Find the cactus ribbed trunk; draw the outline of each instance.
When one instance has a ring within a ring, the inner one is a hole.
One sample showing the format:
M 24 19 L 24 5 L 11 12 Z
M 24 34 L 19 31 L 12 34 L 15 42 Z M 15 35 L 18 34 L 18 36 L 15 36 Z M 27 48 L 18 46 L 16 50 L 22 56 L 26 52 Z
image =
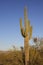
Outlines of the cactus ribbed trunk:
M 25 59 L 25 65 L 29 65 L 29 47 L 28 40 L 29 42 L 28 37 L 28 35 L 25 39 L 24 37 L 24 47 Z
M 30 26 L 30 22 L 27 17 L 27 11 L 25 7 L 24 12 L 24 27 L 22 27 L 22 19 L 20 19 L 20 27 L 21 33 L 24 38 L 24 48 L 25 60 L 25 65 L 29 65 L 29 43 L 28 43 L 31 38 L 32 34 L 32 26 Z

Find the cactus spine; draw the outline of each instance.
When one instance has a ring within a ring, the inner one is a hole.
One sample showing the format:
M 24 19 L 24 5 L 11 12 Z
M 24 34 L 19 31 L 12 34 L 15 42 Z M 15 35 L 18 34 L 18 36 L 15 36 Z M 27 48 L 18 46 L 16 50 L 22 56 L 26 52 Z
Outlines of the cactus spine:
M 27 10 L 28 9 L 24 8 L 24 29 L 22 26 L 22 19 L 20 19 L 20 27 L 21 33 L 24 38 L 24 47 L 25 59 L 25 65 L 29 65 L 29 43 L 28 43 L 31 38 L 32 34 L 32 26 L 30 26 L 30 22 L 27 17 Z

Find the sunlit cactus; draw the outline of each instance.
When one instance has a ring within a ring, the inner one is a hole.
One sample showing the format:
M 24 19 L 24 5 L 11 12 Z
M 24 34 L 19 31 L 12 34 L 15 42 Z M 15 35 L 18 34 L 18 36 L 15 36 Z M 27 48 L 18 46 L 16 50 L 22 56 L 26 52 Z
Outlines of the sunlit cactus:
M 32 25 L 31 27 L 30 22 L 27 17 L 27 10 L 28 9 L 24 8 L 24 28 L 22 25 L 22 19 L 20 19 L 20 27 L 21 33 L 24 38 L 24 47 L 25 59 L 25 65 L 29 65 L 29 44 L 28 43 L 31 38 L 32 34 Z
M 29 38 L 31 38 L 32 34 L 32 26 L 30 26 L 30 22 L 27 18 L 27 14 L 25 14 L 27 12 L 25 11 L 26 7 L 24 10 L 25 13 L 24 14 L 24 27 L 23 29 L 22 23 L 22 19 L 20 17 L 20 25 L 21 33 L 24 38 L 28 35 L 29 35 Z M 28 33 L 29 33 L 30 34 L 28 34 Z

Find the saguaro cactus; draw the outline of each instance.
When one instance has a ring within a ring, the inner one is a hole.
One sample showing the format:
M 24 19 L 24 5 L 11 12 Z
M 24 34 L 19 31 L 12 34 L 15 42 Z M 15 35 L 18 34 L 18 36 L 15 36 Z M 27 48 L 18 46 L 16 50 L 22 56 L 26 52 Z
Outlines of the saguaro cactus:
M 20 27 L 21 33 L 24 38 L 24 47 L 25 59 L 25 65 L 29 65 L 29 43 L 28 43 L 31 38 L 32 34 L 32 26 L 30 26 L 30 22 L 27 17 L 27 10 L 28 9 L 24 8 L 24 29 L 22 26 L 22 19 L 20 17 Z

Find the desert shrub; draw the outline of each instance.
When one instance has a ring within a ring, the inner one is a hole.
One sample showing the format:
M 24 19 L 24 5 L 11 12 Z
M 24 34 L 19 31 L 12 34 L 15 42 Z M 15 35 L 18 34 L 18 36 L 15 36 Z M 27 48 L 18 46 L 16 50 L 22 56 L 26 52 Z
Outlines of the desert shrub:
M 41 65 L 41 57 L 38 50 L 34 48 L 31 47 L 30 50 L 30 65 Z
M 22 51 L 20 50 L 15 50 L 13 51 L 8 51 L 4 53 L 0 53 L 0 64 L 7 65 L 25 65 L 25 55 L 23 49 Z M 38 50 L 32 47 L 30 47 L 30 55 L 29 53 L 30 57 L 30 62 L 29 60 L 30 64 L 31 65 L 43 65 L 43 52 L 41 52 L 41 50 Z M 43 50 L 42 50 L 42 51 L 43 51 Z

